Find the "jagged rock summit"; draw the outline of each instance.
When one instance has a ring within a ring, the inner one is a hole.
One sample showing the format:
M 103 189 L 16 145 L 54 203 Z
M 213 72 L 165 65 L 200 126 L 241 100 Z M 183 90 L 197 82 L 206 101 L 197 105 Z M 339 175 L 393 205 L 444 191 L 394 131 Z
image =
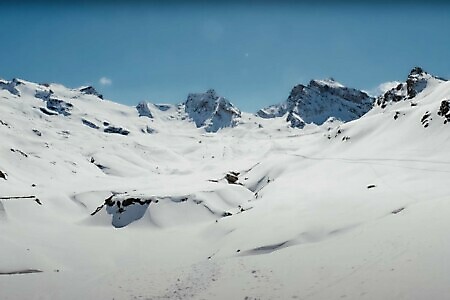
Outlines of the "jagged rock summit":
M 356 89 L 346 87 L 331 78 L 323 80 L 311 80 L 307 86 L 300 84 L 294 86 L 287 100 L 280 104 L 270 106 L 257 112 L 257 115 L 263 118 L 268 118 L 285 117 L 287 122 L 289 122 L 291 127 L 303 128 L 306 123 L 322 124 L 328 119 L 332 117 L 345 122 L 359 118 L 371 109 L 373 105 L 374 99 L 364 92 Z
M 198 128 L 203 127 L 208 132 L 216 132 L 220 129 L 226 127 L 232 127 L 236 126 L 241 115 L 241 111 L 237 108 L 225 98 L 217 95 L 214 89 L 210 89 L 204 93 L 192 93 L 188 95 L 187 99 L 184 103 L 184 110 L 188 117 L 193 120 Z
M 433 85 L 439 84 L 446 81 L 445 79 L 429 74 L 420 67 L 414 67 L 410 72 L 408 76 L 406 81 L 397 85 L 396 87 L 389 90 L 382 95 L 377 98 L 376 103 L 379 107 L 385 108 L 389 104 L 394 102 L 398 102 L 404 100 L 412 99 L 426 88 Z

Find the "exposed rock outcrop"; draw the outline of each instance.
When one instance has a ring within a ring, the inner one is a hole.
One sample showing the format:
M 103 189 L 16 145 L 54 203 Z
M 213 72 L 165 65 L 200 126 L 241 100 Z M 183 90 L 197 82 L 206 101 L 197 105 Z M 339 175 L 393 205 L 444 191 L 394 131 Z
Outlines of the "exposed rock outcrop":
M 6 90 L 10 93 L 17 96 L 20 96 L 20 92 L 19 91 L 16 87 L 21 84 L 22 84 L 20 80 L 15 78 L 13 80 L 9 81 L 1 79 L 0 80 L 0 89 Z
M 51 98 L 46 101 L 46 107 L 47 109 L 57 113 L 65 116 L 69 116 L 71 114 L 70 112 L 74 106 L 70 103 L 59 99 L 53 98 Z
M 136 106 L 137 112 L 138 110 L 139 117 L 144 117 L 153 118 L 153 116 L 150 110 L 149 105 L 149 104 L 145 102 L 141 102 Z
M 355 89 L 346 87 L 331 78 L 324 80 L 311 80 L 307 86 L 301 84 L 295 85 L 286 101 L 280 104 L 270 106 L 257 112 L 257 115 L 263 118 L 268 118 L 285 117 L 291 127 L 302 128 L 307 123 L 322 124 L 331 117 L 335 118 L 344 122 L 350 121 L 359 118 L 372 108 L 374 99 L 362 91 Z
M 84 94 L 97 96 L 99 98 L 103 100 L 103 95 L 98 92 L 94 87 L 90 86 L 86 86 L 79 89 L 80 92 Z
M 410 72 L 408 76 L 406 81 L 397 85 L 396 87 L 389 90 L 379 97 L 378 97 L 375 104 L 379 106 L 384 109 L 388 104 L 405 100 L 411 99 L 415 97 L 421 92 L 431 83 L 437 83 L 446 81 L 445 79 L 438 77 L 432 75 L 426 72 L 420 67 L 414 67 Z
M 237 125 L 238 120 L 241 116 L 241 112 L 232 104 L 226 99 L 217 95 L 213 88 L 204 93 L 190 93 L 184 105 L 185 112 L 189 118 L 193 120 L 197 127 L 203 127 L 208 132 L 216 132 L 220 129 L 226 127 L 233 127 Z
M 437 113 L 440 116 L 444 118 L 444 124 L 448 124 L 446 123 L 450 122 L 450 100 L 443 100 Z
M 109 126 L 104 129 L 105 134 L 106 133 L 111 133 L 125 135 L 127 135 L 131 132 L 123 128 L 114 126 Z

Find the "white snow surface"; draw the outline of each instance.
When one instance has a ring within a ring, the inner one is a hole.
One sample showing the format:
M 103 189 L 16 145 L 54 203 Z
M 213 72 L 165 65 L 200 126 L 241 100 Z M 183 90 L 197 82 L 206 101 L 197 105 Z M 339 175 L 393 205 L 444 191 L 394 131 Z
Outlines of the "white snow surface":
M 384 108 L 377 106 L 360 118 L 344 124 L 333 117 L 321 125 L 307 125 L 302 129 L 288 127 L 283 118 L 265 119 L 242 112 L 234 127 L 225 127 L 213 133 L 197 127 L 179 106 L 146 104 L 141 107 L 146 113 L 140 117 L 137 109 L 101 99 L 95 94 L 52 84 L 46 86 L 24 81 L 0 81 L 0 299 L 363 299 L 445 299 L 450 293 L 450 261 L 445 258 L 450 251 L 448 235 L 450 207 L 450 114 L 441 114 L 450 95 L 450 81 L 428 85 L 412 99 L 390 103 Z

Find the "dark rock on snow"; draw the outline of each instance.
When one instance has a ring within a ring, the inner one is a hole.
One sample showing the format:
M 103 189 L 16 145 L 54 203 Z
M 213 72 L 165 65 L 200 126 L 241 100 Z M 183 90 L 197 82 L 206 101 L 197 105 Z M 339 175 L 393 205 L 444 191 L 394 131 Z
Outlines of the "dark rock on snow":
M 359 90 L 346 87 L 335 81 L 333 78 L 323 80 L 311 80 L 307 86 L 300 84 L 293 87 L 289 96 L 286 101 L 280 104 L 267 107 L 258 111 L 257 115 L 263 118 L 285 117 L 291 127 L 299 128 L 303 128 L 306 123 L 322 124 L 328 119 L 333 117 L 344 122 L 350 121 L 359 118 L 372 108 L 374 98 Z
M 99 98 L 103 100 L 103 95 L 97 92 L 95 88 L 91 86 L 86 86 L 88 87 L 83 87 L 79 89 L 80 92 L 84 94 L 97 96 Z

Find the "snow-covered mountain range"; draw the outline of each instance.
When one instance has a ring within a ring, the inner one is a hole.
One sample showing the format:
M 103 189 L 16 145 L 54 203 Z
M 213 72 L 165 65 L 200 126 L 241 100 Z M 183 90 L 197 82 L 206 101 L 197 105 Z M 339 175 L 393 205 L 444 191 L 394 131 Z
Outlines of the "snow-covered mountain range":
M 375 99 L 370 97 L 364 92 L 354 89 L 345 87 L 332 79 L 325 80 L 311 80 L 308 86 L 299 84 L 293 88 L 287 100 L 283 103 L 259 110 L 255 116 L 251 116 L 250 120 L 260 125 L 259 119 L 282 118 L 288 126 L 296 128 L 303 128 L 307 123 L 320 125 L 329 119 L 335 119 L 343 122 L 347 122 L 359 118 L 372 108 Z M 192 122 L 197 128 L 201 128 L 208 132 L 214 132 L 227 127 L 234 127 L 243 122 L 241 111 L 228 100 L 218 95 L 215 90 L 211 89 L 203 93 L 192 93 L 188 95 L 186 100 L 178 105 L 162 104 L 154 104 L 143 101 L 136 106 L 138 116 L 153 119 L 155 112 L 164 115 L 166 119 Z M 91 95 L 103 101 L 103 96 L 91 86 L 83 87 L 76 89 L 69 89 L 57 84 L 38 84 L 18 79 L 8 80 L 0 80 L 0 89 L 20 98 L 23 94 L 25 98 L 32 96 L 43 101 L 41 106 L 35 106 L 43 113 L 49 115 L 58 115 L 71 116 L 75 100 L 86 95 Z M 113 126 L 105 125 L 104 132 L 120 133 L 126 135 L 129 131 L 120 129 Z M 94 129 L 101 129 L 98 125 L 85 118 L 81 118 L 82 123 Z M 96 105 L 102 107 L 101 102 Z M 86 116 L 90 112 L 84 112 Z
M 400 299 L 445 298 L 449 293 L 450 263 L 444 259 L 450 249 L 447 233 L 450 209 L 448 181 L 450 177 L 450 82 L 414 67 L 403 83 L 375 99 L 360 91 L 345 87 L 331 79 L 311 81 L 307 86 L 296 85 L 286 101 L 251 114 L 243 112 L 214 91 L 189 95 L 178 105 L 141 102 L 133 108 L 107 100 L 92 87 L 69 88 L 56 84 L 40 84 L 18 79 L 0 81 L 0 258 L 0 299 Z

